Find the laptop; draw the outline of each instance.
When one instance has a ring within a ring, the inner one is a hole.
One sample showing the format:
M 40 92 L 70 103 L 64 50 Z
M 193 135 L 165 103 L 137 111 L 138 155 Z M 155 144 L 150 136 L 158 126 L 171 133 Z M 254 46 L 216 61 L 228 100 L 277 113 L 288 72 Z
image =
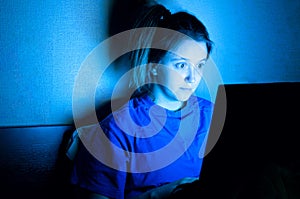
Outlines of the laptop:
M 292 182 L 294 186 L 298 186 L 299 181 L 300 155 L 300 146 L 298 136 L 300 132 L 300 104 L 300 82 L 282 82 L 278 83 L 236 84 L 220 85 L 218 89 L 211 126 L 206 146 L 206 154 L 204 158 L 199 180 L 193 183 L 184 186 L 176 192 L 172 198 L 181 198 L 191 194 L 195 198 L 267 198 L 267 194 L 275 194 L 277 197 L 285 193 L 280 193 L 282 175 L 286 175 L 293 179 L 297 178 L 298 182 Z M 265 190 L 272 187 L 274 190 Z M 279 185 L 276 187 L 277 180 Z M 294 174 L 299 176 L 290 176 Z

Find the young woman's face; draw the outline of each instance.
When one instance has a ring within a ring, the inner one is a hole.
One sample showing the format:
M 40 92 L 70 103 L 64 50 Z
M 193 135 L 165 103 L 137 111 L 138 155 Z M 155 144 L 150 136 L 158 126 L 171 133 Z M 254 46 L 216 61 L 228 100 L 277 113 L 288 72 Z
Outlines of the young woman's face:
M 206 62 L 208 57 L 206 43 L 202 42 L 196 42 L 192 40 L 185 40 L 180 42 L 176 47 L 172 49 L 172 53 L 168 51 L 159 63 L 160 64 L 157 69 L 157 73 L 156 77 L 159 84 L 156 85 L 154 91 L 154 96 L 158 101 L 167 103 L 170 102 L 182 102 L 187 101 L 194 92 L 198 86 L 202 77 L 202 67 Z

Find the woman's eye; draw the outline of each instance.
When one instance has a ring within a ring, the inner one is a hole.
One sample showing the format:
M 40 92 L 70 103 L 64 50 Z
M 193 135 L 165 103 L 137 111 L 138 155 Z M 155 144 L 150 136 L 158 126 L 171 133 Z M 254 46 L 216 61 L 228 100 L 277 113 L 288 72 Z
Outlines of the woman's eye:
M 205 64 L 206 63 L 201 63 L 197 65 L 197 68 L 201 69 Z
M 202 68 L 204 65 L 204 63 L 201 63 L 197 65 L 197 68 Z
M 179 63 L 175 64 L 176 68 L 181 69 L 183 69 L 187 67 L 187 64 L 185 63 Z

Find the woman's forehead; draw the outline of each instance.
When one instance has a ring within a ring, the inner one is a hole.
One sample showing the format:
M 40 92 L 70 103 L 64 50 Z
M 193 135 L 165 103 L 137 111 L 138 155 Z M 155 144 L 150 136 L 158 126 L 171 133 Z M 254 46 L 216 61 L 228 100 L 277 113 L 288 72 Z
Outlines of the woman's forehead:
M 204 42 L 198 42 L 194 40 L 190 39 L 191 40 L 183 40 L 179 42 L 170 49 L 168 55 L 174 57 L 195 61 L 206 59 L 208 54 L 207 51 L 206 43 Z

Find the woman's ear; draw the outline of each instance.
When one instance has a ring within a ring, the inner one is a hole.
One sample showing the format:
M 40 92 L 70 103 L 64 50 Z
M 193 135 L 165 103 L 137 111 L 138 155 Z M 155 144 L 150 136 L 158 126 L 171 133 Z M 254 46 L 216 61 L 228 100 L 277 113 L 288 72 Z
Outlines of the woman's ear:
M 157 76 L 157 69 L 156 68 L 152 68 L 151 70 L 151 74 L 155 76 Z

